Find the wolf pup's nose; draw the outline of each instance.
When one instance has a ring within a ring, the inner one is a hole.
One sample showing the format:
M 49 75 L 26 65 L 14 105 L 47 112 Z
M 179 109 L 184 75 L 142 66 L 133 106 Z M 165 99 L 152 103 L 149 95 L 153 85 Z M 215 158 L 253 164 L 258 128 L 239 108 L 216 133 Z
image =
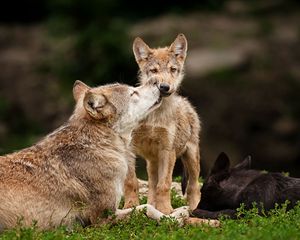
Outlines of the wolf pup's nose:
M 163 83 L 162 82 L 159 86 L 159 88 L 160 92 L 164 95 L 168 95 L 168 90 L 169 92 L 170 88 L 169 84 Z

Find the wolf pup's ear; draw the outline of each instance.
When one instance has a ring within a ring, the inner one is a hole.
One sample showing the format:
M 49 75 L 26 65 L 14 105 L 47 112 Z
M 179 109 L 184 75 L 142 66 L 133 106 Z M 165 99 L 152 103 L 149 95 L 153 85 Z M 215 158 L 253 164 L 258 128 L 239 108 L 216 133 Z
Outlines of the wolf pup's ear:
M 184 61 L 186 57 L 187 49 L 187 40 L 184 34 L 180 33 L 182 34 L 179 34 L 171 45 L 170 44 L 169 50 L 174 53 L 178 60 Z
M 151 49 L 149 47 L 141 38 L 138 37 L 134 39 L 133 46 L 133 50 L 135 57 L 136 60 L 138 64 L 142 62 L 142 61 L 146 61 L 151 52 Z
M 251 157 L 249 154 L 243 161 L 235 166 L 234 169 L 241 170 L 246 169 L 250 169 L 251 165 Z
M 229 170 L 230 165 L 230 161 L 227 155 L 223 152 L 221 153 L 220 153 L 214 164 L 214 165 L 211 171 L 211 174 L 215 174 L 221 172 L 223 172 Z
M 80 80 L 76 80 L 73 86 L 73 96 L 76 102 L 77 102 L 80 97 L 81 96 L 88 90 L 91 88 L 85 84 L 81 81 Z

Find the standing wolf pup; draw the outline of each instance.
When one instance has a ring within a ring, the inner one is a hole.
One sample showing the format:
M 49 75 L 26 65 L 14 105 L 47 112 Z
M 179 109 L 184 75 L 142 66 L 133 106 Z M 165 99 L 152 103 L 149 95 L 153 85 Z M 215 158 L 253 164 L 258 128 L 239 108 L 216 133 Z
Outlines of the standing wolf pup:
M 196 112 L 187 99 L 180 96 L 176 93 L 183 78 L 184 73 L 183 69 L 187 50 L 187 40 L 183 34 L 179 34 L 175 40 L 169 47 L 152 49 L 140 38 L 136 38 L 133 44 L 133 51 L 140 70 L 139 82 L 143 85 L 147 84 L 152 77 L 158 79 L 159 88 L 164 95 L 161 105 L 146 118 L 134 132 L 132 141 L 136 154 L 140 155 L 146 160 L 149 186 L 148 199 L 148 203 L 152 205 L 165 214 L 172 212 L 170 193 L 173 169 L 175 164 L 176 158 L 181 157 L 183 161 L 184 166 L 188 173 L 187 197 L 188 203 L 191 209 L 196 208 L 200 198 L 200 193 L 198 179 L 200 172 L 200 164 L 199 141 L 200 122 Z M 138 205 L 138 185 L 134 167 L 130 168 L 127 177 L 125 184 L 125 207 L 129 207 L 134 205 Z
M 127 160 L 133 157 L 129 147 L 131 131 L 137 126 L 139 120 L 143 118 L 151 111 L 158 107 L 160 103 L 160 94 L 157 85 L 152 82 L 137 88 L 130 87 L 126 85 L 115 84 L 94 88 L 89 87 L 80 81 L 76 81 L 73 88 L 73 94 L 76 101 L 76 107 L 68 122 L 33 146 L 11 154 L 0 157 L 0 230 L 16 226 L 19 219 L 23 219 L 22 223 L 27 226 L 37 220 L 37 226 L 45 229 L 63 224 L 70 226 L 76 221 L 84 225 L 97 222 L 106 210 L 110 210 L 114 212 L 117 208 L 121 197 L 124 181 L 127 173 L 128 164 Z

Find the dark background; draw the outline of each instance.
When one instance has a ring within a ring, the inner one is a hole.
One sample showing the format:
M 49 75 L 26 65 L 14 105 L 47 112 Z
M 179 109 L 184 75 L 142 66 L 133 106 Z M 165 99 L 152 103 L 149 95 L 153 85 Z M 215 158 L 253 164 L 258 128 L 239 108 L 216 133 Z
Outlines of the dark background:
M 202 121 L 201 144 L 201 156 L 202 174 L 206 175 L 208 170 L 220 151 L 226 151 L 234 163 L 241 161 L 247 154 L 252 154 L 254 167 L 271 171 L 289 172 L 293 176 L 300 176 L 300 8 L 299 2 L 290 0 L 242 1 L 227 0 L 185 1 L 159 1 L 155 0 L 142 2 L 109 0 L 93 0 L 89 1 L 69 0 L 43 0 L 20 1 L 12 0 L 1 3 L 0 12 L 0 153 L 4 154 L 30 145 L 66 121 L 71 114 L 74 104 L 72 97 L 72 85 L 77 78 L 89 84 L 96 85 L 117 81 L 134 85 L 137 81 L 137 65 L 134 60 L 132 50 L 132 43 L 135 37 L 140 36 L 152 47 L 169 45 L 180 32 L 184 33 L 188 40 L 189 46 L 186 67 L 186 75 L 180 92 L 194 104 Z M 140 177 L 144 169 L 140 161 Z M 181 171 L 177 168 L 176 175 Z

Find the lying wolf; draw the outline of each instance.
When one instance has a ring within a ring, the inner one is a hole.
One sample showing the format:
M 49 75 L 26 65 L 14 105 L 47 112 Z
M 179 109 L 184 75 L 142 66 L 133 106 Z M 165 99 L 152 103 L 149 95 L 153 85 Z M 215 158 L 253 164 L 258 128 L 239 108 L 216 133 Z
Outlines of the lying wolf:
M 73 94 L 76 101 L 76 106 L 73 114 L 65 124 L 31 147 L 0 157 L 0 229 L 13 228 L 21 218 L 25 226 L 31 225 L 33 221 L 37 221 L 37 226 L 44 228 L 49 228 L 61 225 L 71 226 L 76 221 L 84 225 L 97 223 L 106 210 L 115 212 L 119 204 L 128 167 L 127 159 L 133 158 L 129 147 L 131 132 L 147 114 L 159 107 L 161 98 L 156 82 L 151 83 L 135 88 L 125 85 L 115 84 L 92 88 L 77 80 L 73 88 Z
M 276 203 L 281 204 L 287 200 L 291 203 L 288 204 L 288 209 L 292 208 L 300 198 L 300 179 L 296 178 L 288 177 L 280 173 L 266 173 L 261 171 L 250 169 L 251 159 L 249 155 L 244 161 L 232 168 L 230 168 L 230 163 L 229 159 L 225 153 L 221 153 L 216 160 L 210 174 L 204 183 L 201 192 L 201 200 L 198 205 L 197 209 L 193 210 L 193 215 L 202 218 L 218 219 L 222 214 L 232 218 L 236 218 L 236 209 L 244 202 L 246 209 L 253 207 L 253 203 L 256 202 L 259 210 L 263 209 L 268 210 L 274 208 Z

